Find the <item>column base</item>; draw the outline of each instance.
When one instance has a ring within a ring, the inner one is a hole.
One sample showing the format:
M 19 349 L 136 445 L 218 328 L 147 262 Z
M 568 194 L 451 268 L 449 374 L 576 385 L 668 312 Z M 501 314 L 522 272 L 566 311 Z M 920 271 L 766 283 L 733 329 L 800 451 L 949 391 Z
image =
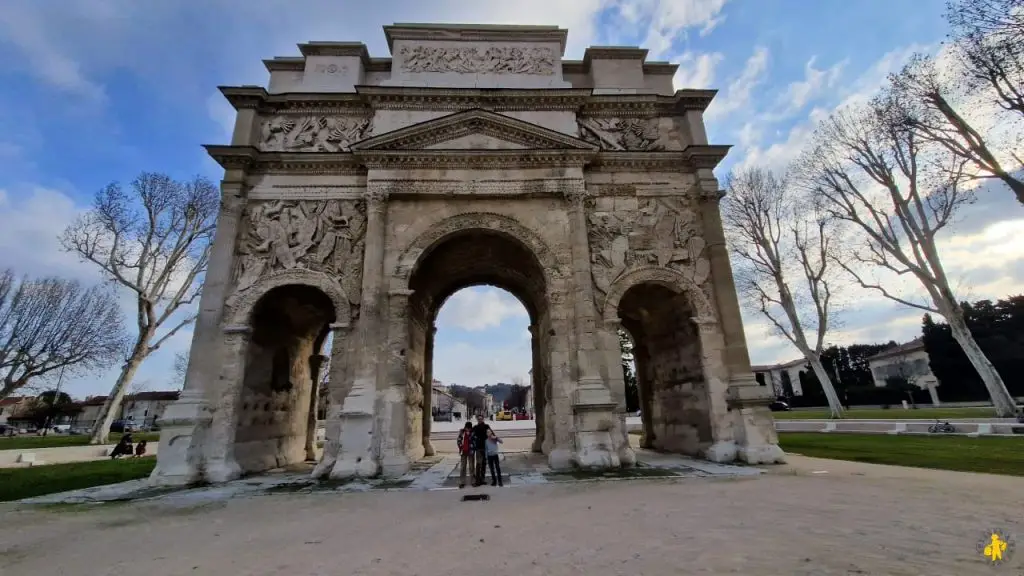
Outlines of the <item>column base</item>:
M 357 478 L 373 478 L 379 475 L 381 468 L 380 463 L 371 458 L 358 458 L 348 457 L 346 458 L 339 458 L 335 463 L 330 471 L 329 478 L 334 480 Z
M 548 455 L 548 465 L 553 470 L 569 470 L 574 468 L 574 456 L 571 450 L 564 448 L 551 449 Z
M 740 446 L 737 451 L 737 459 L 742 462 L 753 465 L 762 464 L 785 464 L 785 452 L 776 444 L 760 444 L 762 445 L 744 446 Z
M 398 455 L 382 459 L 380 469 L 380 475 L 385 478 L 398 478 L 403 476 L 411 470 L 414 459 L 406 455 Z
M 195 437 L 204 429 L 208 429 L 211 421 L 203 396 L 200 392 L 184 391 L 176 402 L 170 405 L 159 422 L 161 429 L 156 467 L 149 478 L 149 483 L 154 486 L 184 486 L 204 481 L 201 449 L 192 447 L 197 444 Z
M 704 458 L 710 461 L 718 463 L 726 463 L 736 461 L 738 451 L 736 443 L 732 441 L 721 441 L 713 444 L 702 451 Z
M 543 446 L 543 437 L 537 436 L 533 441 L 531 448 L 531 452 L 536 453 L 544 453 Z
M 577 432 L 577 449 L 574 459 L 578 467 L 586 469 L 609 469 L 621 467 L 621 462 L 617 453 L 612 448 L 613 444 L 610 431 L 599 431 L 597 432 Z
M 238 479 L 242 476 L 242 471 L 240 467 L 233 458 L 225 458 L 227 459 L 216 461 L 208 461 L 206 465 L 205 480 L 211 483 L 223 483 Z

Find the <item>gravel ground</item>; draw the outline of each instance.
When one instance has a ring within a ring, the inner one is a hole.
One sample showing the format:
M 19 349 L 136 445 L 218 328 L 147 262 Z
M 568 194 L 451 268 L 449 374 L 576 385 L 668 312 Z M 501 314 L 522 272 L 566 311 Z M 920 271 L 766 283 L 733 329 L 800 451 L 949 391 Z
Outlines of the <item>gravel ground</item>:
M 1024 551 L 997 570 L 985 565 L 975 546 L 985 530 L 997 528 L 1024 536 L 1018 521 L 1024 506 L 1024 482 L 1019 478 L 909 469 L 794 457 L 790 466 L 773 468 L 766 476 L 737 480 L 629 481 L 486 489 L 493 497 L 487 502 L 459 502 L 462 492 L 454 491 L 263 496 L 184 508 L 139 503 L 87 508 L 20 509 L 0 508 L 0 573 L 5 576 L 73 574 L 222 575 L 436 575 L 481 573 L 489 575 L 704 574 L 786 575 L 853 574 L 1020 574 L 1024 568 Z

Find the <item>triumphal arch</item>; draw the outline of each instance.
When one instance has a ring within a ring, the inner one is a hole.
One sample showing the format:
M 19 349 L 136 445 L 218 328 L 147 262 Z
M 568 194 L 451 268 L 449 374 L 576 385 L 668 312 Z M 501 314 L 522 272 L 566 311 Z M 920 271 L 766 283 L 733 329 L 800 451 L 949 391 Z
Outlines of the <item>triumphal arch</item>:
M 184 392 L 164 416 L 155 484 L 227 480 L 313 458 L 316 375 L 328 357 L 330 406 L 324 448 L 314 472 L 317 477 L 396 476 L 433 451 L 429 434 L 434 322 L 441 304 L 458 289 L 486 283 L 518 296 L 531 316 L 537 432 L 533 450 L 544 453 L 552 467 L 620 467 L 636 463 L 625 429 L 624 385 L 617 331 L 624 328 L 634 339 L 643 418 L 642 446 L 725 462 L 769 463 L 782 461 L 767 404 L 771 394 L 752 375 L 718 207 L 722 193 L 712 172 L 729 147 L 708 144 L 702 116 L 715 91 L 673 89 L 674 64 L 646 61 L 647 50 L 630 47 L 591 47 L 581 60 L 562 60 L 568 31 L 550 26 L 397 25 L 384 27 L 392 58 L 371 57 L 364 43 L 320 42 L 299 45 L 302 56 L 268 59 L 269 85 L 221 88 L 238 113 L 231 144 L 206 147 L 224 169 L 222 205 L 197 319 Z

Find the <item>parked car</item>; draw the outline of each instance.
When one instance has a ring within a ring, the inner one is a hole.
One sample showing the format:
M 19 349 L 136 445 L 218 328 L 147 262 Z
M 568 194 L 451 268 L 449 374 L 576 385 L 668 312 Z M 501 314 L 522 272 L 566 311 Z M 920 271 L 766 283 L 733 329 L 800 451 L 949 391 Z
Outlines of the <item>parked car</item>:
M 788 403 L 782 400 L 776 400 L 769 405 L 769 409 L 774 412 L 785 411 L 790 411 L 791 409 Z

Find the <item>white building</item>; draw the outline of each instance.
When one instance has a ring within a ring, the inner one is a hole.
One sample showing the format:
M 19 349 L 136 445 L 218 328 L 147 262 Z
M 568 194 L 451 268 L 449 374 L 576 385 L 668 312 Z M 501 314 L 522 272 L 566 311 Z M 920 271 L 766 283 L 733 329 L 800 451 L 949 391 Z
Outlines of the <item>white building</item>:
M 933 404 L 938 405 L 940 402 L 936 388 L 941 384 L 930 368 L 930 360 L 921 337 L 879 353 L 867 359 L 875 386 L 885 386 L 889 379 L 901 379 L 920 388 L 928 390 Z
M 760 384 L 764 386 L 770 386 L 773 390 L 776 397 L 786 397 L 786 382 L 788 381 L 793 396 L 802 396 L 803 392 L 799 377 L 800 373 L 809 370 L 805 359 L 802 358 L 788 362 L 779 364 L 752 366 L 751 369 Z

